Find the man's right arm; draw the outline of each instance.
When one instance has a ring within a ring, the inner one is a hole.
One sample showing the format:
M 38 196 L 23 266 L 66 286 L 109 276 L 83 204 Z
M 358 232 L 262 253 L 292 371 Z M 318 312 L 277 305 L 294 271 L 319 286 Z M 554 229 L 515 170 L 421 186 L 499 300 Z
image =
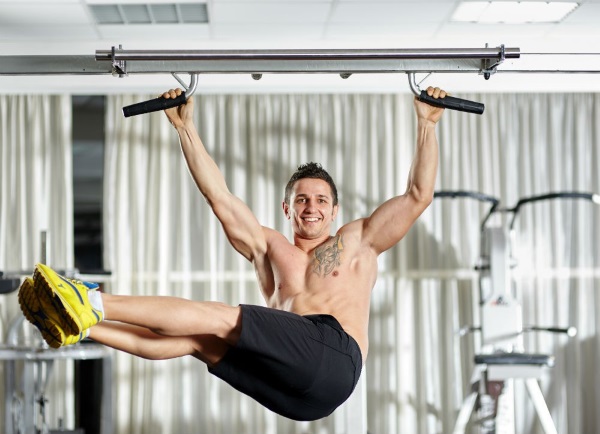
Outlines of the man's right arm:
M 390 248 L 401 240 L 415 221 L 427 207 L 433 199 L 438 163 L 438 144 L 435 132 L 435 126 L 441 117 L 444 109 L 421 102 L 415 98 L 414 104 L 417 115 L 417 139 L 416 148 L 408 179 L 406 192 L 387 201 L 378 207 L 371 216 L 363 220 L 363 241 L 367 244 L 378 254 Z M 429 96 L 436 98 L 443 98 L 447 95 L 442 89 L 430 87 L 427 91 Z
M 233 247 L 247 259 L 252 262 L 266 253 L 267 246 L 265 232 L 247 205 L 229 191 L 224 178 L 218 167 L 206 150 L 193 123 L 193 100 L 190 98 L 185 105 L 165 110 L 166 115 L 178 133 L 182 150 L 191 174 L 197 186 L 221 223 L 228 238 Z M 174 98 L 182 92 L 178 89 L 163 93 L 164 98 Z

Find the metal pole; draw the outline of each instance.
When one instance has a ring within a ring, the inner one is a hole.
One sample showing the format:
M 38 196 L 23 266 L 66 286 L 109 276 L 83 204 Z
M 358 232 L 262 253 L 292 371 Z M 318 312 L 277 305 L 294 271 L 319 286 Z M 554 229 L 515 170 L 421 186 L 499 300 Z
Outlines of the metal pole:
M 185 73 L 248 73 L 252 74 L 273 73 L 336 73 L 345 77 L 355 73 L 426 73 L 430 72 L 451 73 L 480 73 L 488 69 L 488 64 L 496 65 L 504 59 L 516 59 L 520 57 L 520 48 L 501 48 L 415 49 L 365 49 L 263 50 L 127 50 L 115 46 L 110 50 L 97 50 L 95 56 L 81 55 L 20 55 L 0 56 L 0 75 L 103 75 Z
M 525 381 L 526 388 L 533 403 L 540 422 L 545 433 L 548 434 L 557 434 L 557 430 L 552 419 L 550 412 L 545 401 L 539 385 L 536 378 L 527 378 Z
M 279 60 L 283 61 L 292 60 L 319 60 L 323 61 L 346 60 L 404 59 L 425 59 L 429 60 L 442 59 L 500 59 L 500 48 L 424 49 L 354 49 L 344 50 L 340 49 L 294 50 L 181 50 L 177 51 L 169 50 L 127 50 L 119 48 L 112 50 L 96 50 L 96 61 L 133 61 L 137 60 L 154 61 L 201 61 L 224 60 L 232 61 L 237 60 L 255 60 L 266 61 Z M 505 58 L 520 58 L 520 50 L 517 48 L 504 48 Z
M 170 68 L 171 72 L 206 73 L 250 73 L 257 77 L 263 73 L 337 73 L 345 78 L 354 73 L 429 72 L 488 72 L 490 64 L 493 70 L 508 57 L 513 59 L 521 56 L 518 48 L 507 49 L 503 46 L 495 48 L 419 49 L 348 49 L 282 50 L 127 50 L 113 46 L 111 50 L 96 50 L 96 60 L 100 62 L 110 62 L 115 73 L 121 75 L 133 72 L 147 72 L 157 68 Z
M 470 73 L 485 74 L 493 73 L 600 74 L 600 53 L 522 53 L 519 48 L 508 48 L 501 46 L 494 48 L 383 49 L 253 50 L 125 50 L 120 47 L 109 50 L 96 50 L 95 55 L 14 55 L 0 56 L 0 75 L 118 75 L 119 63 L 126 64 L 123 73 L 132 74 L 208 73 L 248 73 L 252 74 L 271 73 L 336 73 L 346 77 L 355 73 Z

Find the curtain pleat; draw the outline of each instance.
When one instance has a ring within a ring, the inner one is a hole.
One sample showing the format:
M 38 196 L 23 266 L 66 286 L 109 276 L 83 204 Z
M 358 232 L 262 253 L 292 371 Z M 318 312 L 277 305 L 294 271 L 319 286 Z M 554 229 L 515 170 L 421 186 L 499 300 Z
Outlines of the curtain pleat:
M 365 369 L 366 419 L 370 433 L 450 433 L 471 378 L 473 356 L 480 348 L 477 334 L 459 338 L 456 332 L 461 326 L 479 324 L 478 281 L 473 269 L 479 254 L 480 224 L 489 207 L 474 201 L 439 199 L 424 213 L 404 240 L 379 259 L 380 277 L 373 292 L 370 325 L 370 353 Z M 409 95 L 207 95 L 196 98 L 196 124 L 205 145 L 221 169 L 231 190 L 249 205 L 261 223 L 291 237 L 291 230 L 281 211 L 284 186 L 297 165 L 309 161 L 320 161 L 337 182 L 341 206 L 337 225 L 369 214 L 378 204 L 404 191 L 415 144 L 415 117 Z M 121 294 L 170 294 L 198 300 L 220 300 L 231 304 L 262 303 L 251 266 L 229 245 L 220 226 L 193 183 L 181 155 L 175 132 L 160 112 L 123 120 L 120 108 L 148 96 L 109 96 L 108 101 L 104 204 L 105 264 L 116 276 L 109 290 Z M 525 336 L 527 350 L 555 354 L 557 363 L 540 382 L 558 432 L 596 432 L 600 426 L 598 411 L 600 380 L 594 370 L 600 361 L 599 318 L 600 245 L 599 210 L 587 201 L 561 200 L 524 206 L 515 225 L 516 287 L 523 304 L 524 325 L 576 326 L 580 332 L 576 338 L 540 333 Z M 600 191 L 599 156 L 600 95 L 581 94 L 475 94 L 462 96 L 486 103 L 483 117 L 447 111 L 437 128 L 441 150 L 437 190 L 473 190 L 500 198 L 504 206 L 513 206 L 522 197 L 562 190 Z M 322 433 L 357 432 L 334 416 L 312 423 L 296 423 L 275 415 L 208 374 L 202 364 L 191 358 L 152 363 L 119 353 L 115 365 L 117 433 Z M 517 387 L 517 417 L 519 432 L 542 432 L 524 389 Z
M 47 263 L 59 269 L 72 269 L 74 265 L 73 250 L 72 145 L 72 124 L 71 101 L 70 96 L 12 96 L 0 96 L 0 270 L 8 273 L 33 272 L 33 264 L 42 260 L 41 243 L 41 231 L 47 232 Z M 74 426 L 73 362 L 54 361 L 46 392 L 46 421 L 50 427 L 58 427 L 60 418 L 66 428 Z M 9 326 L 22 317 L 17 300 L 17 292 L 0 296 L 0 334 L 5 344 Z M 25 346 L 41 346 L 41 337 L 34 327 L 24 321 L 19 329 L 18 344 Z M 3 404 L 0 409 L 0 418 L 3 424 L 10 415 L 5 415 Z M 20 397 L 17 393 L 13 398 L 16 414 Z M 18 382 L 23 362 L 17 362 Z M 4 398 L 5 389 L 1 389 L 0 392 Z

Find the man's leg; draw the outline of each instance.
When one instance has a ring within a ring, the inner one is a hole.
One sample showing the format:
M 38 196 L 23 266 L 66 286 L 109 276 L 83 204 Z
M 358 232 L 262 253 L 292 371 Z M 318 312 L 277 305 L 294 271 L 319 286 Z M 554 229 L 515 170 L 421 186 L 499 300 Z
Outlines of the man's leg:
M 241 309 L 217 302 L 198 302 L 175 297 L 139 296 L 117 296 L 98 292 L 96 284 L 66 278 L 45 265 L 37 263 L 33 279 L 26 279 L 19 291 L 19 303 L 28 320 L 45 333 L 44 339 L 53 347 L 75 343 L 85 337 L 88 329 L 99 327 L 93 337 L 109 346 L 150 358 L 167 358 L 190 354 L 209 364 L 216 363 L 225 353 L 228 347 L 236 344 L 241 334 Z M 101 325 L 105 318 L 148 330 Z M 158 336 L 176 338 L 170 340 L 160 339 L 151 346 L 147 343 Z M 119 334 L 124 340 L 125 344 L 120 344 Z M 77 339 L 70 338 L 77 335 Z
M 56 318 L 52 321 L 58 321 L 63 331 L 71 335 L 79 334 L 106 318 L 111 320 L 145 327 L 159 334 L 169 336 L 213 335 L 225 340 L 233 346 L 239 338 L 241 326 L 241 308 L 215 302 L 198 302 L 175 297 L 139 296 L 121 296 L 99 293 L 97 284 L 69 279 L 60 275 L 46 265 L 37 264 L 33 275 L 34 285 L 24 285 L 19 292 L 21 306 L 39 311 L 57 313 Z M 97 304 L 90 302 L 90 294 Z
M 231 346 L 223 340 L 214 336 L 208 335 L 187 336 L 177 337 L 165 336 L 157 334 L 144 327 L 109 321 L 100 323 L 90 329 L 90 338 L 97 342 L 118 350 L 140 357 L 151 360 L 163 360 L 191 355 L 202 361 L 211 367 L 218 363 Z
M 217 302 L 199 302 L 180 298 L 164 296 L 121 296 L 102 293 L 105 319 L 134 325 L 148 329 L 156 334 L 169 337 L 177 337 L 207 335 L 211 335 L 221 339 L 230 345 L 235 345 L 239 339 L 241 331 L 241 308 Z

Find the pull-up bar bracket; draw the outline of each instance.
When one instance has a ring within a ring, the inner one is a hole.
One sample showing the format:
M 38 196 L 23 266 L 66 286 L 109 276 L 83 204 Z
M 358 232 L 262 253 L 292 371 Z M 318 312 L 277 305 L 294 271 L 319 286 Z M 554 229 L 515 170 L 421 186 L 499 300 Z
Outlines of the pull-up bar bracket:
M 116 60 L 116 49 L 114 45 L 111 50 L 112 54 L 112 72 L 113 76 L 123 77 L 127 75 L 126 68 L 126 60 Z M 118 49 L 120 50 L 122 49 L 122 45 L 119 45 Z
M 491 65 L 492 59 L 482 59 L 482 68 L 481 73 L 487 81 L 493 73 L 495 74 L 499 65 L 503 63 L 506 58 L 506 52 L 504 44 L 503 44 L 498 47 L 500 51 L 498 60 Z M 487 48 L 487 43 L 486 46 Z

